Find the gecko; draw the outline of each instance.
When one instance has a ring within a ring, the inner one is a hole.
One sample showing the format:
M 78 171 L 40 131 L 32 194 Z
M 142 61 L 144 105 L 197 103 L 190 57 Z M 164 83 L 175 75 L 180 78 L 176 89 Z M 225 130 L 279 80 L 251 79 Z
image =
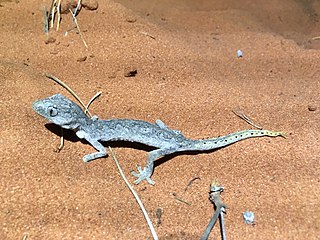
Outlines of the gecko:
M 138 172 L 131 172 L 137 179 L 133 182 L 138 185 L 142 180 L 146 180 L 149 184 L 154 185 L 155 183 L 151 178 L 154 171 L 154 161 L 164 156 L 179 152 L 198 151 L 208 151 L 222 148 L 226 146 L 247 138 L 267 136 L 271 137 L 282 136 L 284 137 L 284 133 L 275 131 L 265 130 L 245 130 L 214 138 L 194 140 L 185 137 L 181 131 L 171 129 L 162 121 L 158 119 L 153 124 L 142 120 L 124 119 L 115 119 L 101 120 L 95 116 L 91 118 L 87 116 L 80 106 L 61 94 L 55 94 L 53 96 L 39 100 L 33 102 L 32 107 L 34 111 L 46 119 L 50 122 L 60 126 L 65 129 L 73 130 L 78 138 L 84 139 L 94 147 L 98 151 L 82 157 L 84 162 L 88 162 L 101 157 L 106 157 L 107 153 L 106 149 L 101 142 L 114 141 L 122 141 L 139 143 L 156 148 L 148 153 L 148 160 L 145 167 L 138 166 Z

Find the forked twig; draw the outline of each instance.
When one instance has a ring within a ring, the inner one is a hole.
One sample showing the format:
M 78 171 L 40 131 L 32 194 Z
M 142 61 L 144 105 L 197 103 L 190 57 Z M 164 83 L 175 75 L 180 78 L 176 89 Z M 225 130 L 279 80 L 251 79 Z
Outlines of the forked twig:
M 220 224 L 222 240 L 226 240 L 226 232 L 224 222 L 224 213 L 227 207 L 222 201 L 220 195 L 224 188 L 215 180 L 214 180 L 211 185 L 210 190 L 210 200 L 215 206 L 215 211 L 208 225 L 201 238 L 201 240 L 207 240 L 210 234 L 210 233 L 216 222 L 220 215 Z
M 61 80 L 54 76 L 50 74 L 46 74 L 46 77 L 53 80 L 62 86 L 71 94 L 75 97 L 85 110 L 84 110 L 86 115 L 87 114 L 89 117 L 93 117 L 92 116 L 88 109 L 91 103 L 99 96 L 100 96 L 101 92 L 99 92 L 91 99 L 87 105 L 85 105 L 74 91 L 65 83 Z M 63 128 L 61 128 L 61 133 L 60 144 L 57 150 L 57 152 L 59 152 L 63 149 L 64 145 Z
M 50 74 L 45 74 L 47 78 L 54 80 L 56 82 L 62 86 L 68 91 L 72 94 L 72 96 L 76 98 L 79 103 L 81 104 L 84 109 L 86 109 L 86 106 L 77 95 L 68 85 L 56 77 Z M 89 117 L 93 117 L 92 116 L 88 109 L 87 111 L 87 115 L 88 113 Z
M 89 110 L 88 109 L 92 102 L 101 95 L 102 92 L 101 91 L 97 93 L 93 96 L 85 107 L 84 111 L 87 115 L 87 113 Z

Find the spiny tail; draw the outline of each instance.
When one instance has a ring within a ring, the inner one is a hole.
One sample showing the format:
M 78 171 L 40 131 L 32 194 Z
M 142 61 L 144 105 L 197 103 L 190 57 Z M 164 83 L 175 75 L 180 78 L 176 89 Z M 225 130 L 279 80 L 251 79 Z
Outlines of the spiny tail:
M 200 140 L 190 140 L 190 142 L 188 145 L 189 150 L 211 150 L 224 147 L 247 138 L 261 137 L 265 136 L 274 137 L 281 136 L 285 138 L 286 137 L 285 133 L 281 132 L 266 130 L 245 130 L 238 132 L 232 133 L 228 135 L 215 138 Z

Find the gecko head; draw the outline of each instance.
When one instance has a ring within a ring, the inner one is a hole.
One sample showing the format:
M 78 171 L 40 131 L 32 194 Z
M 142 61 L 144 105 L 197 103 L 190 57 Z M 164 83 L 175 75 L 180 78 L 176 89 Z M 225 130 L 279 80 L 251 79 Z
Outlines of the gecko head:
M 60 94 L 57 94 L 50 97 L 36 101 L 32 105 L 33 110 L 46 119 L 55 124 L 67 129 L 74 129 L 78 128 L 81 124 L 81 122 L 88 118 L 80 107 L 76 104 L 67 98 Z

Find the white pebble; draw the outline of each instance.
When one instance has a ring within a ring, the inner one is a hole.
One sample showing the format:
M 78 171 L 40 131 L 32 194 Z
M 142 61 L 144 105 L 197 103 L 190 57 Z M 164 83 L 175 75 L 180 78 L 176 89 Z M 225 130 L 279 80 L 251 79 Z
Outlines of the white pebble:
M 237 57 L 239 58 L 243 57 L 243 52 L 241 50 L 237 50 Z
M 243 215 L 243 219 L 246 224 L 252 224 L 254 221 L 254 213 L 250 211 L 247 211 L 242 214 Z

